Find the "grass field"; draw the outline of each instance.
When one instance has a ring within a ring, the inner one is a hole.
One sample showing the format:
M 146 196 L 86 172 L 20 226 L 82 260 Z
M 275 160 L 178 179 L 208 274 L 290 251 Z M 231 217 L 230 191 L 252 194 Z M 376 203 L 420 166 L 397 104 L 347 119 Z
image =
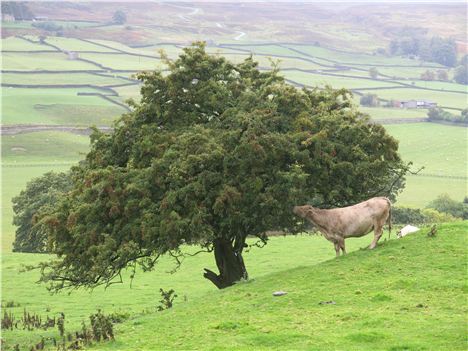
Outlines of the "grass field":
M 468 95 L 460 93 L 452 93 L 440 91 L 435 91 L 407 88 L 402 88 L 400 89 L 392 89 L 373 91 L 367 91 L 363 90 L 363 92 L 375 94 L 380 98 L 388 100 L 407 100 L 414 99 L 431 100 L 438 103 L 438 106 L 462 109 L 466 108 L 468 99 Z
M 53 52 L 49 53 L 20 53 L 17 52 L 13 53 L 2 53 L 2 66 L 4 70 L 14 70 L 23 71 L 44 70 L 96 70 L 100 68 L 90 63 L 77 60 L 68 60 L 66 55 L 62 53 L 57 53 Z
M 415 176 L 409 175 L 406 178 L 406 186 L 402 193 L 398 196 L 396 204 L 398 206 L 407 206 L 415 208 L 423 208 L 426 206 L 440 194 L 446 193 L 453 199 L 459 201 L 463 201 L 464 197 L 468 195 L 468 179 L 458 179 L 434 177 Z
M 289 45 L 288 43 L 287 47 L 293 48 L 299 50 L 305 54 L 314 57 L 329 59 L 351 65 L 366 65 L 370 66 L 389 65 L 415 66 L 422 65 L 422 63 L 418 61 L 400 57 L 390 57 L 356 53 L 347 53 L 347 52 L 331 50 L 323 47 L 303 45 Z M 439 66 L 442 68 L 440 65 L 431 63 L 430 66 Z
M 110 49 L 81 40 L 73 38 L 57 37 L 48 37 L 46 42 L 56 46 L 62 50 L 73 51 L 88 51 L 109 52 L 117 52 L 114 50 Z
M 287 71 L 283 73 L 285 77 L 299 83 L 314 87 L 316 86 L 323 87 L 326 85 L 330 85 L 336 89 L 342 88 L 353 89 L 363 88 L 390 87 L 395 86 L 395 83 L 366 79 L 342 77 L 302 72 L 298 71 Z M 379 94 L 380 90 L 375 93 Z
M 405 109 L 395 108 L 373 107 L 368 107 L 360 106 L 358 110 L 369 114 L 372 118 L 377 120 L 382 119 L 394 119 L 415 118 L 427 118 L 427 109 Z
M 1 47 L 3 51 L 33 51 L 52 50 L 56 50 L 50 47 L 37 43 L 32 43 L 23 39 L 14 37 L 1 38 Z
M 209 345 L 210 350 L 434 350 L 465 350 L 466 307 L 460 304 L 466 297 L 466 281 L 459 277 L 465 273 L 466 224 L 443 226 L 437 239 L 426 238 L 424 231 L 399 241 L 394 240 L 374 251 L 359 251 L 342 258 L 329 260 L 315 265 L 304 263 L 302 267 L 277 271 L 224 291 L 213 291 L 206 294 L 203 299 L 189 301 L 163 313 L 153 313 L 129 321 L 117 327 L 118 341 L 95 347 L 102 350 L 126 350 L 129 344 L 141 350 L 168 349 L 196 349 L 202 345 Z M 285 290 L 289 294 L 280 298 L 271 296 L 273 291 Z M 280 260 L 287 251 L 272 255 Z M 334 301 L 332 305 L 320 305 L 324 301 Z M 309 252 L 316 252 L 310 246 Z M 296 240 L 289 238 L 280 240 Z
M 84 157 L 83 153 L 87 152 L 89 145 L 89 137 L 84 135 L 78 135 L 70 133 L 46 131 L 48 132 L 38 132 L 14 135 L 6 135 L 2 137 L 2 165 L 29 164 L 70 163 L 70 161 L 74 161 Z
M 467 224 L 442 225 L 436 238 L 428 238 L 422 233 L 381 244 L 376 250 L 354 251 L 369 244 L 370 237 L 347 240 L 351 254 L 335 260 L 331 244 L 319 236 L 274 237 L 264 249 L 253 248 L 245 257 L 251 280 L 220 292 L 201 277 L 202 267 L 212 268 L 214 263 L 210 253 L 187 258 L 179 271 L 172 275 L 164 273 L 174 265 L 167 258 L 163 259 L 156 272 L 144 273 L 138 272 L 131 289 L 128 284 L 112 286 L 106 290 L 97 289 L 91 293 L 82 291 L 52 296 L 41 286 L 31 290 L 31 286 L 37 278 L 37 272 L 16 274 L 19 267 L 26 259 L 30 265 L 43 260 L 48 256 L 27 254 L 3 254 L 3 280 L 10 288 L 3 293 L 2 301 L 13 301 L 21 306 L 8 309 L 17 315 L 22 314 L 23 308 L 44 316 L 65 312 L 67 332 L 79 329 L 81 321 L 99 308 L 108 313 L 116 311 L 130 313 L 132 318 L 117 327 L 115 342 L 97 345 L 95 349 L 126 350 L 131 349 L 146 350 L 196 349 L 204 345 L 213 350 L 397 350 L 438 349 L 463 350 L 465 345 L 464 334 L 464 308 L 458 303 L 466 297 L 466 282 L 460 277 L 466 269 L 464 258 Z M 7 347 L 15 344 L 28 345 L 38 341 L 42 337 L 59 336 L 56 330 L 34 332 L 6 331 L 2 334 Z M 178 295 L 173 309 L 161 313 L 155 312 L 159 297 L 158 291 L 160 287 L 166 290 L 173 288 Z M 288 295 L 278 298 L 270 296 L 276 290 L 288 291 Z M 334 305 L 320 305 L 320 301 L 335 301 Z M 337 324 L 342 332 L 335 331 Z
M 13 88 L 4 88 L 2 96 L 2 124 L 56 124 L 79 125 L 89 125 L 93 124 L 100 125 L 110 124 L 115 118 L 124 112 L 123 108 L 115 105 L 104 99 L 98 96 L 79 96 L 78 92 L 101 93 L 107 93 L 104 91 L 88 88 L 50 88 L 45 89 Z
M 103 53 L 82 53 L 79 57 L 96 62 L 106 67 L 108 67 L 114 70 L 133 70 L 137 71 L 146 70 L 154 70 L 158 68 L 164 68 L 160 60 L 155 58 L 142 57 L 123 54 L 110 55 Z
M 463 127 L 442 125 L 433 123 L 415 123 L 409 124 L 389 125 L 385 126 L 388 132 L 400 142 L 400 151 L 406 161 L 412 161 L 415 168 L 425 167 L 421 173 L 426 174 L 434 174 L 444 176 L 449 176 L 466 177 L 468 166 L 468 136 L 467 129 Z
M 129 83 L 129 81 L 118 77 L 117 75 L 101 75 L 77 72 L 75 73 L 69 73 L 65 74 L 61 73 L 32 73 L 28 74 L 16 73 L 6 73 L 2 74 L 2 83 L 7 84 L 43 85 L 65 85 L 84 84 L 100 86 L 113 85 Z

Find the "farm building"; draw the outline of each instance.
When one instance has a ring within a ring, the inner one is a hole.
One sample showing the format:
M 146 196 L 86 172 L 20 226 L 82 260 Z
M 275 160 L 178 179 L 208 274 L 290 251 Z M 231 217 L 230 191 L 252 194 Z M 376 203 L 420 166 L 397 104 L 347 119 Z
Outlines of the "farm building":
M 432 101 L 426 100 L 408 100 L 404 101 L 400 101 L 400 108 L 432 108 L 437 106 L 437 103 Z

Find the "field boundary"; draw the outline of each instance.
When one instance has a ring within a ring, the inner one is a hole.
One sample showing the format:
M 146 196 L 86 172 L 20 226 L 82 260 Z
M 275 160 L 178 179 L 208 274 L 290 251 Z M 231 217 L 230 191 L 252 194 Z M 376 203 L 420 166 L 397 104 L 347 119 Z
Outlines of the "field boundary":
M 54 131 L 69 132 L 77 134 L 87 135 L 91 134 L 92 130 L 90 127 L 81 126 L 61 125 L 37 125 L 39 124 L 31 125 L 22 124 L 20 125 L 0 125 L 0 135 L 15 135 L 29 133 L 47 131 Z M 97 127 L 97 129 L 103 132 L 110 132 L 114 129 L 112 127 L 104 126 Z

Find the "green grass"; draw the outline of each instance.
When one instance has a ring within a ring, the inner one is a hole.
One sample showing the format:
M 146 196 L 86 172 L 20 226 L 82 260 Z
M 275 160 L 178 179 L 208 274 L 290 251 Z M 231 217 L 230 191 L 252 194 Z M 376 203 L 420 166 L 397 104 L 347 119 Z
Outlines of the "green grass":
M 466 177 L 468 166 L 468 134 L 466 128 L 458 126 L 451 126 L 433 123 L 415 123 L 411 124 L 394 124 L 385 126 L 390 135 L 394 136 L 399 142 L 399 149 L 405 161 L 412 161 L 415 168 L 425 167 L 421 174 L 435 174 L 445 176 L 449 176 Z
M 398 195 L 396 204 L 399 206 L 407 206 L 417 208 L 423 208 L 426 206 L 440 194 L 446 193 L 453 199 L 459 201 L 463 201 L 464 197 L 468 195 L 468 180 L 464 179 L 456 179 L 433 177 L 416 176 L 410 175 L 406 177 L 406 186 L 402 193 Z
M 2 124 L 55 124 L 78 125 L 88 126 L 93 124 L 100 125 L 110 124 L 114 119 L 122 114 L 125 110 L 98 96 L 80 96 L 76 94 L 79 92 L 92 92 L 107 93 L 105 92 L 88 88 L 84 89 L 64 88 L 37 89 L 19 88 L 2 88 Z
M 91 40 L 96 43 L 111 47 L 115 49 L 120 50 L 131 53 L 138 54 L 159 56 L 159 52 L 162 48 L 169 57 L 176 57 L 181 53 L 181 49 L 180 49 L 173 45 L 165 44 L 149 46 L 148 47 L 134 48 L 128 46 L 122 43 L 116 41 L 104 40 L 95 40 Z
M 360 106 L 358 110 L 369 114 L 372 118 L 377 120 L 382 119 L 394 119 L 415 118 L 427 118 L 427 109 L 403 109 L 395 108 L 373 107 L 368 107 Z
M 2 21 L 1 24 L 2 29 L 30 29 L 32 28 L 31 24 L 33 23 L 30 21 Z
M 271 270 L 271 274 L 255 276 L 255 280 L 221 291 L 211 291 L 199 299 L 177 304 L 172 310 L 148 314 L 117 326 L 116 342 L 95 346 L 100 350 L 127 350 L 132 347 L 141 350 L 200 349 L 221 350 L 466 350 L 466 280 L 461 279 L 466 270 L 466 224 L 442 225 L 437 238 L 427 238 L 424 232 L 389 242 L 376 250 L 355 252 L 344 257 L 312 265 L 308 262 L 302 262 L 302 267 Z M 282 251 L 271 255 L 279 261 L 299 249 L 289 250 L 288 241 L 295 238 L 285 238 Z M 285 290 L 289 295 L 273 298 L 272 291 Z M 320 305 L 320 301 L 335 301 L 334 305 Z M 316 251 L 312 243 L 308 247 L 312 257 Z
M 421 62 L 400 57 L 389 57 L 376 55 L 342 52 L 331 50 L 321 47 L 316 46 L 294 45 L 287 45 L 287 47 L 294 48 L 314 57 L 329 59 L 343 63 L 352 65 L 354 64 L 374 66 L 383 65 L 392 65 L 415 66 L 421 64 Z M 433 66 L 438 66 L 438 64 L 432 63 L 424 63 Z
M 22 306 L 11 310 L 17 315 L 23 313 L 23 308 L 44 315 L 54 315 L 63 311 L 66 315 L 67 331 L 79 330 L 82 321 L 99 308 L 108 313 L 115 311 L 127 311 L 133 314 L 140 314 L 145 310 L 153 312 L 160 303 L 159 287 L 165 290 L 173 289 L 179 294 L 175 304 L 184 304 L 184 301 L 195 301 L 202 300 L 207 292 L 215 291 L 215 287 L 202 277 L 203 268 L 215 269 L 213 254 L 202 254 L 186 259 L 180 269 L 174 274 L 167 274 L 174 266 L 174 262 L 168 257 L 164 257 L 158 265 L 156 271 L 148 273 L 138 272 L 131 288 L 128 279 L 129 272 L 124 274 L 125 284 L 113 285 L 106 290 L 97 287 L 93 292 L 76 291 L 69 295 L 65 293 L 50 296 L 44 286 L 34 284 L 38 278 L 38 272 L 18 273 L 22 264 L 35 264 L 49 258 L 45 255 L 9 253 L 3 253 L 3 286 L 10 288 L 2 290 L 2 301 L 14 300 Z M 253 248 L 245 257 L 250 276 L 255 279 L 273 272 L 297 267 L 303 265 L 311 266 L 334 257 L 334 250 L 332 245 L 320 236 L 303 235 L 295 237 L 274 237 L 264 249 Z M 48 336 L 57 335 L 57 330 L 29 332 L 23 330 L 2 333 L 8 345 L 20 343 L 27 345 L 37 340 L 41 335 Z M 350 252 L 369 245 L 371 236 L 348 241 L 347 245 Z M 196 248 L 185 248 L 193 253 Z M 46 312 L 47 307 L 51 312 Z
M 399 89 L 393 89 L 373 91 L 367 91 L 373 94 L 377 94 L 379 98 L 390 100 L 401 100 L 420 99 L 431 100 L 437 103 L 441 106 L 463 109 L 466 108 L 468 95 L 460 93 L 451 93 L 440 91 L 434 91 L 418 89 L 406 88 Z
M 446 90 L 468 93 L 468 89 L 467 85 L 460 84 L 449 82 L 434 81 L 430 81 L 414 80 L 414 86 L 433 89 Z M 465 95 L 465 100 L 468 96 L 468 95 Z
M 159 59 L 155 59 L 146 57 L 140 57 L 131 55 L 121 54 L 111 55 L 104 53 L 82 53 L 79 57 L 93 61 L 115 70 L 154 70 L 158 68 L 163 68 L 163 65 Z
M 132 86 L 128 86 L 113 88 L 119 95 L 120 98 L 122 102 L 130 98 L 133 98 L 137 102 L 140 98 L 140 93 L 141 85 L 130 85 Z
M 88 51 L 109 52 L 117 52 L 114 50 L 110 49 L 97 45 L 77 39 L 73 38 L 57 37 L 47 37 L 46 42 L 54 45 L 58 47 L 63 50 L 72 51 Z
M 23 84 L 46 85 L 61 85 L 82 84 L 86 84 L 100 86 L 113 85 L 129 83 L 129 81 L 119 78 L 115 75 L 107 75 L 105 76 L 101 75 L 77 72 L 78 73 L 69 73 L 65 74 L 61 73 L 33 73 L 29 74 L 13 73 L 2 73 L 2 83 L 7 84 Z
M 61 53 L 2 53 L 2 69 L 7 70 L 29 71 L 36 70 L 96 70 L 100 68 L 92 64 L 77 60 L 69 60 L 65 54 Z
M 214 261 L 211 253 L 187 258 L 179 271 L 172 275 L 166 273 L 174 264 L 165 257 L 155 272 L 147 273 L 138 272 L 131 288 L 127 284 L 110 286 L 107 290 L 97 289 L 92 292 L 80 291 L 52 296 L 41 286 L 31 289 L 39 272 L 17 273 L 22 263 L 33 264 L 48 258 L 44 255 L 24 254 L 3 254 L 3 280 L 8 289 L 3 291 L 2 300 L 19 302 L 19 307 L 9 309 L 18 316 L 24 309 L 43 315 L 56 315 L 63 311 L 66 316 L 66 330 L 71 331 L 78 329 L 82 320 L 99 308 L 106 312 L 123 311 L 131 313 L 133 318 L 117 327 L 116 342 L 98 345 L 97 349 L 127 350 L 216 349 L 242 349 L 246 350 L 287 349 L 348 350 L 352 349 L 389 350 L 393 347 L 408 345 L 413 349 L 446 346 L 453 350 L 463 349 L 464 314 L 458 304 L 463 298 L 464 279 L 457 279 L 467 267 L 464 258 L 467 224 L 454 224 L 441 226 L 437 239 L 429 239 L 422 234 L 384 243 L 375 250 L 352 252 L 369 244 L 371 238 L 350 239 L 346 242 L 351 254 L 335 260 L 332 245 L 320 236 L 274 237 L 264 249 L 252 249 L 245 257 L 251 280 L 220 292 L 201 277 L 202 267 L 213 268 Z M 40 336 L 57 336 L 56 330 L 30 332 L 19 330 L 3 332 L 7 347 L 16 343 L 27 345 L 37 342 Z M 178 295 L 173 309 L 162 313 L 155 312 L 159 297 L 158 291 L 160 287 L 166 290 L 173 288 Z M 272 291 L 285 290 L 289 294 L 279 298 L 271 297 Z M 433 336 L 423 331 L 436 326 L 440 329 Z M 337 305 L 319 305 L 320 301 L 334 300 Z M 335 332 L 337 323 L 342 332 Z M 418 303 L 428 307 L 417 308 Z
M 79 327 L 79 321 L 100 307 L 106 312 L 127 311 L 137 316 L 116 327 L 116 342 L 96 345 L 98 350 L 160 350 L 183 349 L 242 350 L 464 350 L 466 309 L 460 303 L 466 299 L 466 281 L 459 278 L 465 273 L 466 223 L 440 226 L 436 239 L 427 238 L 424 232 L 382 244 L 374 251 L 359 251 L 334 260 L 330 244 L 320 237 L 274 237 L 264 249 L 255 249 L 245 257 L 253 280 L 219 292 L 200 277 L 201 267 L 212 266 L 210 254 L 186 259 L 180 271 L 173 275 L 167 275 L 162 271 L 171 268 L 171 262 L 163 260 L 158 272 L 137 275 L 132 289 L 124 285 L 110 287 L 106 292 L 98 288 L 92 294 L 78 291 L 68 295 L 49 296 L 43 289 L 37 288 L 33 297 L 29 288 L 37 276 L 34 272 L 17 275 L 18 266 L 26 259 L 32 264 L 46 257 L 40 255 L 10 254 L 4 256 L 4 281 L 13 287 L 3 297 L 4 301 L 14 300 L 22 306 L 10 309 L 19 315 L 25 306 L 31 312 L 53 315 L 63 311 L 67 317 L 67 331 Z M 57 335 L 56 330 L 43 332 L 7 331 L 3 334 L 8 346 L 18 342 L 28 345 L 43 336 Z M 173 309 L 160 313 L 154 313 L 158 287 L 174 288 L 179 295 Z M 370 241 L 366 239 L 347 240 L 355 249 Z M 272 291 L 285 290 L 289 294 L 282 297 L 272 297 Z M 334 305 L 320 305 L 320 301 L 335 301 Z
M 1 46 L 2 50 L 7 51 L 26 51 L 49 50 L 54 50 L 54 49 L 44 45 L 37 43 L 32 43 L 20 38 L 14 37 L 1 38 Z M 4 22 L 1 26 L 3 27 Z
M 87 136 L 63 132 L 44 131 L 24 134 L 10 135 L 2 135 L 2 165 L 40 164 L 57 163 L 68 163 L 83 158 L 83 154 L 88 150 L 89 144 L 89 137 Z
M 320 74 L 308 73 L 297 71 L 286 71 L 281 73 L 287 78 L 299 83 L 314 87 L 317 86 L 322 87 L 326 85 L 331 85 L 334 89 L 345 88 L 350 89 L 365 88 L 386 87 L 390 87 L 395 86 L 395 83 L 391 83 L 383 81 L 377 81 L 369 79 L 350 78 L 346 77 L 329 76 L 325 74 Z M 380 91 L 375 92 L 378 94 Z
M 422 73 L 426 72 L 428 69 L 433 71 L 438 69 L 423 67 L 383 67 L 378 67 L 378 72 L 392 77 L 399 78 L 404 78 L 410 80 L 405 83 L 411 83 L 412 80 L 419 80 Z M 447 70 L 447 68 L 441 68 L 440 69 Z

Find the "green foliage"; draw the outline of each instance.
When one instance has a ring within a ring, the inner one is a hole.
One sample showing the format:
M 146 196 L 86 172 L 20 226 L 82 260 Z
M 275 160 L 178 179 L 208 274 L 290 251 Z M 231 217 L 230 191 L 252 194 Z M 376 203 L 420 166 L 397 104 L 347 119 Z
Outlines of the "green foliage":
M 125 23 L 127 19 L 125 12 L 122 11 L 122 10 L 118 10 L 113 14 L 113 18 L 112 18 L 114 23 L 121 25 Z
M 392 208 L 392 222 L 398 224 L 421 224 L 426 223 L 427 219 L 421 211 L 421 209 L 396 206 Z
M 42 224 L 37 222 L 37 218 L 43 213 L 52 210 L 54 206 L 63 195 L 66 192 L 71 189 L 71 181 L 69 177 L 66 173 L 47 172 L 42 176 L 34 179 L 27 183 L 26 188 L 17 196 L 12 199 L 14 213 L 13 224 L 17 226 L 15 240 L 13 244 L 13 251 L 20 252 L 45 252 L 48 250 L 47 245 L 47 230 Z
M 400 224 L 410 224 L 414 225 L 416 224 L 421 225 L 433 223 L 440 223 L 453 222 L 461 219 L 452 215 L 448 213 L 442 212 L 432 208 L 427 208 L 423 209 L 402 207 L 393 207 L 392 210 L 392 219 L 393 223 Z
M 99 310 L 94 314 L 90 315 L 90 322 L 92 330 L 93 339 L 97 341 L 106 340 L 114 340 L 114 335 L 112 317 L 104 314 Z
M 182 244 L 196 244 L 208 250 L 214 250 L 220 275 L 215 278 L 208 270 L 205 276 L 220 287 L 246 276 L 242 255 L 247 235 L 254 235 L 266 242 L 268 229 L 283 229 L 294 233 L 301 229 L 291 210 L 293 205 L 311 200 L 326 206 L 340 206 L 378 195 L 394 196 L 403 185 L 403 176 L 407 168 L 401 161 L 397 151 L 397 142 L 387 134 L 382 126 L 369 123 L 368 119 L 351 108 L 347 90 L 299 90 L 285 83 L 276 70 L 260 72 L 256 63 L 250 58 L 239 64 L 233 64 L 221 57 L 208 55 L 202 43 L 185 49 L 176 61 L 168 62 L 170 72 L 167 76 L 158 71 L 141 73 L 138 77 L 143 83 L 141 104 L 133 104 L 134 111 L 123 116 L 110 135 L 95 132 L 91 138 L 92 146 L 85 163 L 73 169 L 74 189 L 43 221 L 49 224 L 51 244 L 61 259 L 44 264 L 42 280 L 51 282 L 51 289 L 89 287 L 110 283 L 130 263 L 139 264 L 146 270 L 152 269 L 161 254 L 179 255 Z
M 166 291 L 161 288 L 160 289 L 160 293 L 162 298 L 159 302 L 161 304 L 157 307 L 157 311 L 162 311 L 167 309 L 172 308 L 174 299 L 178 296 L 173 289 Z
M 423 60 L 435 62 L 450 67 L 456 66 L 457 56 L 456 44 L 454 40 L 450 38 L 433 37 L 429 39 L 427 36 L 418 34 L 413 35 L 409 35 L 400 39 L 391 40 L 389 47 L 389 50 L 392 55 L 396 55 L 419 56 Z
M 425 223 L 445 223 L 458 221 L 461 219 L 460 218 L 452 216 L 451 214 L 438 211 L 432 208 L 426 208 L 421 210 L 422 214 L 424 215 L 426 219 Z
M 428 116 L 429 120 L 436 121 L 440 120 L 452 122 L 457 123 L 463 123 L 467 124 L 468 122 L 468 109 L 463 109 L 459 116 L 453 114 L 440 108 L 431 108 L 428 112 Z
M 454 74 L 454 79 L 457 83 L 462 84 L 468 84 L 468 64 L 465 63 L 456 67 Z
M 420 77 L 422 79 L 420 80 L 431 81 L 435 80 L 436 77 L 433 71 L 429 70 L 426 70 L 426 71 L 422 73 Z
M 19 21 L 31 20 L 35 17 L 32 12 L 29 8 L 27 2 L 13 1 L 3 1 L 1 4 L 1 10 L 2 14 L 7 14 L 12 15 L 15 19 Z
M 441 194 L 434 200 L 427 205 L 427 208 L 431 208 L 443 213 L 446 213 L 459 218 L 468 219 L 468 204 L 454 200 L 447 194 Z
M 360 103 L 362 106 L 366 106 L 375 107 L 379 106 L 380 104 L 378 97 L 376 94 L 364 94 L 360 99 Z
M 46 31 L 53 32 L 61 31 L 63 30 L 63 26 L 55 23 L 56 22 L 51 22 L 47 21 L 49 22 L 35 22 L 31 25 L 34 27 L 42 29 Z
M 440 69 L 436 71 L 437 76 L 437 80 L 442 81 L 447 81 L 449 80 L 447 70 L 442 70 Z

